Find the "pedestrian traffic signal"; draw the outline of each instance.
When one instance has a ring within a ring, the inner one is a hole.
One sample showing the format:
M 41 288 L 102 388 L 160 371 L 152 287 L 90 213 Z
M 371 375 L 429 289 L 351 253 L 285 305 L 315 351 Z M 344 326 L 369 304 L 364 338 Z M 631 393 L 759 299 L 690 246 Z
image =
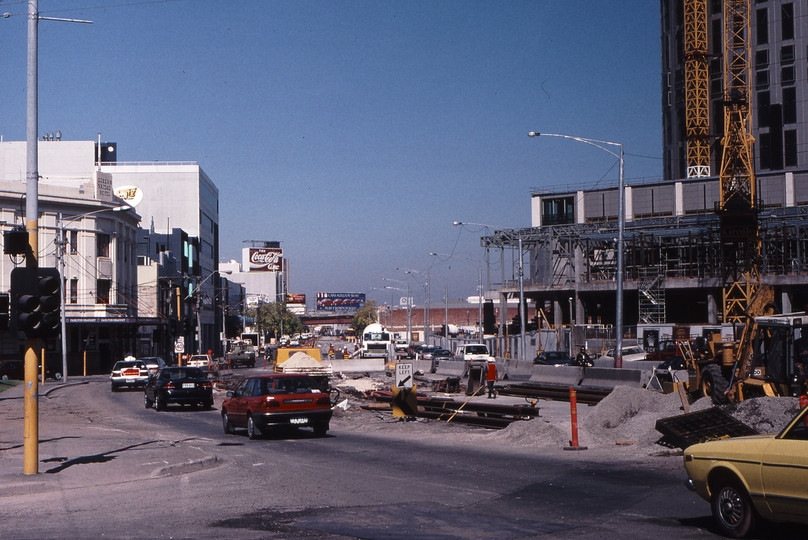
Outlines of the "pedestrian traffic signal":
M 12 270 L 11 275 L 11 314 L 9 322 L 12 331 L 23 334 L 28 338 L 52 338 L 59 334 L 61 321 L 60 314 L 61 300 L 60 273 L 54 268 L 37 268 L 19 267 Z

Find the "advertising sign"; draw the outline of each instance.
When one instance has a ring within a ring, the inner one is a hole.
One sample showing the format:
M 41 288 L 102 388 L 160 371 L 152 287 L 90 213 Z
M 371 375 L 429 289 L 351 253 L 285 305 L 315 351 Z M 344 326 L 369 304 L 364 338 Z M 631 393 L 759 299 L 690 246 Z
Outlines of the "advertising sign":
M 278 272 L 282 272 L 282 256 L 283 250 L 279 248 L 249 248 L 249 266 L 248 271 L 252 272 L 257 271 Z
M 142 190 L 136 186 L 120 186 L 114 190 L 116 196 L 125 201 L 129 206 L 136 207 L 143 199 L 144 195 Z
M 338 312 L 343 311 L 355 311 L 364 307 L 366 298 L 364 293 L 316 293 L 316 309 L 319 311 L 334 311 Z
M 301 304 L 306 305 L 306 294 L 286 294 L 286 304 Z

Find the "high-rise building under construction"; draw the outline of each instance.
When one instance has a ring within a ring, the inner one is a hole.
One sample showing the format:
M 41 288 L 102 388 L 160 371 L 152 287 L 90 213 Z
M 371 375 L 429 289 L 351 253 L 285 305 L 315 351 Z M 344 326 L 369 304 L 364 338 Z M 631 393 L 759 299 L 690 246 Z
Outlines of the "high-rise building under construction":
M 624 203 L 622 316 L 627 329 L 650 325 L 738 323 L 758 283 L 774 286 L 777 311 L 801 311 L 808 303 L 808 34 L 808 0 L 661 0 L 661 94 L 663 168 L 661 181 L 625 182 Z M 599 184 L 596 188 L 560 191 L 537 189 L 532 194 L 532 222 L 530 228 L 496 231 L 480 240 L 493 266 L 508 267 L 507 261 L 524 260 L 523 271 L 502 272 L 502 283 L 491 282 L 489 288 L 502 299 L 522 295 L 530 301 L 528 321 L 548 321 L 554 325 L 616 325 L 619 197 L 617 187 Z M 521 257 L 505 255 L 507 250 L 517 253 L 521 246 Z

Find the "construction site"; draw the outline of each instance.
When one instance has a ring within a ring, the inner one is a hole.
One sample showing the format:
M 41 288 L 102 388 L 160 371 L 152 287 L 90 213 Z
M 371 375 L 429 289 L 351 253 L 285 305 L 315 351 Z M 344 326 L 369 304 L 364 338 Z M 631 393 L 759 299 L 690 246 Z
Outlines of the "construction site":
M 532 227 L 494 231 L 480 240 L 489 264 L 489 298 L 524 300 L 527 321 L 541 321 L 540 327 L 597 329 L 615 341 L 614 329 L 620 316 L 625 339 L 641 341 L 646 330 L 660 336 L 670 334 L 673 325 L 743 325 L 747 308 L 759 284 L 773 287 L 776 313 L 803 311 L 808 299 L 805 216 L 808 211 L 808 87 L 806 60 L 805 3 L 689 0 L 662 1 L 662 55 L 663 179 L 654 181 L 623 179 L 623 148 L 614 151 L 614 143 L 565 136 L 600 147 L 618 158 L 620 179 L 607 187 L 582 179 L 581 186 L 532 190 Z M 573 338 L 558 347 L 572 349 L 584 345 L 572 331 Z M 491 268 L 501 267 L 501 278 L 491 275 Z M 623 300 L 619 315 L 617 299 Z

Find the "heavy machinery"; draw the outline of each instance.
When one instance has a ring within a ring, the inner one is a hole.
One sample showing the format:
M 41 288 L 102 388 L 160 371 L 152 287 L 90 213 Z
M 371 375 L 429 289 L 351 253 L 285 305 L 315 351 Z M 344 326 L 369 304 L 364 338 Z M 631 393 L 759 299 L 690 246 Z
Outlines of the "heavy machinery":
M 678 344 L 688 375 L 686 383 L 689 393 L 708 396 L 716 404 L 723 404 L 761 396 L 797 396 L 805 393 L 805 376 L 799 365 L 808 360 L 800 357 L 800 352 L 808 355 L 808 313 L 774 315 L 773 288 L 761 284 L 747 309 L 747 318 L 737 340 L 724 340 L 718 332 L 706 341 L 680 340 Z

